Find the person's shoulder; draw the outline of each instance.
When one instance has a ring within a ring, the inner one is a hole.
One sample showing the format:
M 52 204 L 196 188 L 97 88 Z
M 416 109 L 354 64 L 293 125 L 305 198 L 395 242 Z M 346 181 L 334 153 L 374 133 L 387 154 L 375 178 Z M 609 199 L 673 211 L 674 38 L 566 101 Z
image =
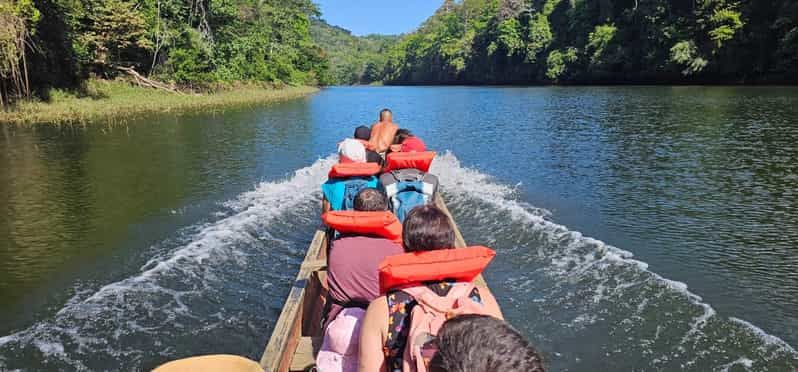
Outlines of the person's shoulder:
M 373 236 L 353 235 L 344 235 L 333 241 L 343 244 L 373 244 L 398 245 L 398 244 L 388 239 L 380 237 Z
M 382 254 L 387 257 L 388 256 L 397 255 L 405 253 L 402 245 L 388 239 L 380 239 L 382 240 L 374 245 L 379 245 L 379 249 Z
M 385 313 L 387 318 L 388 310 L 387 295 L 382 295 L 372 300 L 368 308 L 368 312 L 374 314 Z

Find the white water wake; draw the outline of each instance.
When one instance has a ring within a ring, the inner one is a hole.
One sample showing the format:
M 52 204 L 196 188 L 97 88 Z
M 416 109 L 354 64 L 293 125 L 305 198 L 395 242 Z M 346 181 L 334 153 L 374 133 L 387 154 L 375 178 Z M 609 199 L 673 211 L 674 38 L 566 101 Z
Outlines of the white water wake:
M 299 170 L 285 181 L 264 183 L 224 204 L 227 212 L 214 222 L 196 227 L 186 242 L 152 259 L 130 277 L 102 287 L 89 295 L 77 295 L 53 316 L 16 333 L 0 338 L 0 371 L 23 354 L 45 366 L 79 370 L 108 369 L 141 369 L 153 356 L 142 355 L 163 348 L 154 359 L 167 360 L 186 352 L 169 345 L 166 334 L 199 328 L 199 332 L 208 332 L 209 316 L 223 326 L 226 322 L 237 321 L 233 328 L 254 328 L 256 333 L 262 331 L 262 325 L 247 325 L 251 307 L 241 310 L 221 310 L 210 314 L 196 311 L 197 303 L 233 308 L 224 295 L 237 273 L 258 270 L 252 262 L 277 261 L 261 273 L 263 291 L 285 279 L 273 273 L 285 268 L 279 255 L 291 250 L 295 242 L 283 241 L 272 228 L 278 220 L 291 219 L 285 229 L 317 223 L 318 190 L 335 158 L 329 157 Z M 631 341 L 643 345 L 663 343 L 671 352 L 641 355 L 650 359 L 649 369 L 668 369 L 677 360 L 683 369 L 693 369 L 709 355 L 723 354 L 712 360 L 712 369 L 719 370 L 741 367 L 750 370 L 775 359 L 798 360 L 798 355 L 790 345 L 747 322 L 734 318 L 723 318 L 698 296 L 688 291 L 686 284 L 666 279 L 648 270 L 647 264 L 633 258 L 631 253 L 584 236 L 549 220 L 549 212 L 514 199 L 515 188 L 493 181 L 489 175 L 462 166 L 454 155 L 447 153 L 437 158 L 431 171 L 439 176 L 445 194 L 455 208 L 455 214 L 484 222 L 494 235 L 504 235 L 511 240 L 498 254 L 515 255 L 507 261 L 546 263 L 529 273 L 511 272 L 504 285 L 521 290 L 538 291 L 500 300 L 527 311 L 546 301 L 556 310 L 573 316 L 571 321 L 555 327 L 579 330 L 617 315 L 606 313 L 606 302 L 621 301 L 630 311 L 617 321 L 630 329 L 652 314 L 660 314 L 670 301 L 690 305 L 684 310 L 680 305 L 666 311 L 683 313 L 684 319 L 664 321 L 653 326 L 652 334 Z M 751 338 L 756 344 L 734 356 L 726 355 L 713 341 L 724 337 Z M 550 279 L 550 287 L 539 288 L 533 276 L 538 274 Z M 264 240 L 269 241 L 275 252 L 257 252 Z M 540 246 L 529 246 L 530 239 L 542 239 Z M 495 218 L 509 216 L 509 221 L 499 223 Z M 475 201 L 483 204 L 481 208 L 469 208 Z M 244 283 L 244 291 L 252 292 L 250 283 Z M 254 256 L 274 254 L 258 261 Z
M 762 368 L 774 361 L 783 362 L 787 368 L 798 368 L 798 353 L 789 344 L 749 323 L 735 318 L 723 318 L 699 296 L 689 291 L 687 284 L 667 279 L 650 270 L 647 263 L 634 259 L 632 253 L 582 235 L 550 220 L 550 212 L 515 200 L 516 188 L 495 182 L 492 177 L 477 170 L 463 167 L 454 155 L 447 152 L 437 158 L 431 171 L 440 177 L 442 190 L 454 203 L 455 213 L 464 220 L 475 220 L 486 226 L 480 237 L 496 242 L 502 241 L 512 262 L 538 262 L 541 267 L 531 273 L 513 275 L 503 284 L 521 290 L 528 289 L 534 301 L 555 302 L 552 320 L 562 321 L 557 312 L 582 306 L 581 310 L 569 314 L 574 316 L 566 326 L 579 329 L 610 319 L 617 321 L 610 329 L 624 331 L 638 339 L 630 342 L 649 345 L 636 345 L 642 353 L 652 353 L 652 361 L 646 368 L 666 368 L 680 358 L 680 369 L 698 369 L 709 364 L 714 369 L 724 369 L 720 361 L 734 357 L 728 366 L 736 365 L 748 369 L 752 366 L 749 360 L 758 358 L 761 363 L 753 368 Z M 662 321 L 662 326 L 648 319 L 658 317 L 673 300 L 686 305 L 676 305 L 673 311 L 682 317 L 677 320 Z M 746 339 L 755 340 L 752 349 L 734 349 Z M 673 334 L 670 341 L 663 334 L 678 328 L 682 335 Z M 535 282 L 542 277 L 551 279 L 544 285 Z M 651 333 L 644 336 L 643 328 L 655 329 Z M 624 309 L 626 314 L 607 314 Z M 654 356 L 658 351 L 662 354 L 659 360 Z M 735 355 L 741 351 L 752 355 Z M 478 201 L 483 207 L 475 205 L 473 201 Z
M 276 182 L 264 182 L 233 200 L 226 203 L 224 217 L 214 222 L 192 228 L 197 232 L 188 238 L 186 243 L 150 260 L 142 266 L 139 272 L 123 280 L 103 286 L 87 297 L 76 295 L 51 318 L 40 321 L 28 328 L 0 338 L 0 370 L 5 370 L 4 359 L 9 362 L 23 350 L 34 360 L 57 360 L 58 369 L 94 370 L 99 367 L 85 362 L 98 354 L 106 354 L 102 369 L 113 369 L 109 365 L 125 366 L 136 369 L 131 362 L 145 358 L 146 351 L 125 343 L 152 342 L 157 346 L 158 340 L 146 340 L 147 336 L 158 334 L 160 327 L 172 326 L 177 329 L 188 329 L 190 324 L 202 325 L 203 321 L 189 304 L 213 302 L 214 295 L 221 296 L 225 290 L 219 288 L 230 284 L 220 278 L 228 274 L 220 267 L 229 266 L 240 272 L 258 269 L 249 267 L 250 248 L 259 246 L 259 241 L 270 240 L 278 246 L 285 242 L 270 236 L 267 227 L 282 215 L 303 208 L 316 210 L 320 184 L 326 180 L 328 169 L 337 161 L 334 156 L 317 161 L 309 167 L 299 169 L 287 180 Z M 318 219 L 307 218 L 293 222 L 311 225 Z M 166 356 L 174 350 L 166 350 L 162 353 Z

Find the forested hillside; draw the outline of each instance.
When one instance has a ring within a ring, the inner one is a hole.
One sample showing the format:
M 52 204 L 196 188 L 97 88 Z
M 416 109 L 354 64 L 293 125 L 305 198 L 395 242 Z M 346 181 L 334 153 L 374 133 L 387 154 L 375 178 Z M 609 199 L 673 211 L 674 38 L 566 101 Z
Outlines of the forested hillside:
M 254 81 L 299 84 L 326 83 L 327 63 L 322 50 L 310 38 L 310 19 L 319 15 L 311 0 L 95 0 L 0 0 L 0 89 L 3 106 L 11 99 L 45 93 L 49 87 L 76 87 L 91 74 L 107 77 L 135 72 L 145 76 L 182 86 L 195 87 L 217 82 Z
M 798 82 L 798 0 L 468 0 L 448 1 L 414 33 L 405 37 L 391 49 L 382 77 L 387 83 L 634 83 L 728 82 L 733 83 L 766 82 Z
M 296 84 L 366 84 L 380 81 L 391 84 L 435 84 L 458 83 L 486 84 L 569 83 L 798 83 L 798 0 L 448 0 L 415 32 L 409 35 L 356 37 L 344 29 L 325 24 L 312 0 L 0 0 L 0 106 L 18 98 L 46 95 L 50 87 L 77 88 L 91 75 L 109 77 L 138 74 L 171 87 L 205 88 L 216 83 L 250 81 Z
M 311 30 L 312 38 L 318 45 L 323 46 L 330 63 L 331 69 L 330 73 L 333 84 L 342 85 L 369 84 L 381 80 L 387 59 L 387 50 L 398 40 L 400 36 L 371 35 L 360 37 L 353 36 L 349 30 L 327 24 L 324 20 L 317 19 L 312 22 Z

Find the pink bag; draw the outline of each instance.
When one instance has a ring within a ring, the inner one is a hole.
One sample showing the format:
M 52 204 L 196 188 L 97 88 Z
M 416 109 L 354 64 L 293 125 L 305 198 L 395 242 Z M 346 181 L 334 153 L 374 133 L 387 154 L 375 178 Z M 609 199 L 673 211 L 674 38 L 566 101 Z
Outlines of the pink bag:
M 359 363 L 358 361 L 360 330 L 365 313 L 365 310 L 358 308 L 346 308 L 339 313 L 326 329 L 322 346 L 317 355 L 316 364 L 318 370 L 324 372 L 357 372 Z
M 452 285 L 447 296 L 441 297 L 425 286 L 414 287 L 401 290 L 413 297 L 417 302 L 410 314 L 410 328 L 404 352 L 403 367 L 403 372 L 426 372 L 430 361 L 437 351 L 437 347 L 433 342 L 438 331 L 446 320 L 462 314 L 477 314 L 486 315 L 483 305 L 472 300 L 469 296 L 475 287 L 472 283 L 457 283 Z

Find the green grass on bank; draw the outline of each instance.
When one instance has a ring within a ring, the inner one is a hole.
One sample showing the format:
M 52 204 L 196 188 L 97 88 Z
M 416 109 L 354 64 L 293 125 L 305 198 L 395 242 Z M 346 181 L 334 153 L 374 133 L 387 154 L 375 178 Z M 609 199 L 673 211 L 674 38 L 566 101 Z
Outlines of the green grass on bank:
M 147 88 L 136 87 L 125 81 L 92 80 L 88 82 L 84 92 L 78 93 L 54 90 L 50 94 L 50 99 L 46 101 L 22 102 L 7 111 L 0 111 L 0 124 L 35 124 L 40 123 L 63 124 L 80 124 L 110 122 L 122 122 L 130 118 L 145 114 L 170 113 L 178 113 L 196 111 L 220 111 L 228 108 L 249 107 L 306 96 L 319 90 L 312 87 L 295 87 L 271 88 L 255 85 L 232 86 L 213 93 L 197 94 L 192 93 L 178 94 Z

